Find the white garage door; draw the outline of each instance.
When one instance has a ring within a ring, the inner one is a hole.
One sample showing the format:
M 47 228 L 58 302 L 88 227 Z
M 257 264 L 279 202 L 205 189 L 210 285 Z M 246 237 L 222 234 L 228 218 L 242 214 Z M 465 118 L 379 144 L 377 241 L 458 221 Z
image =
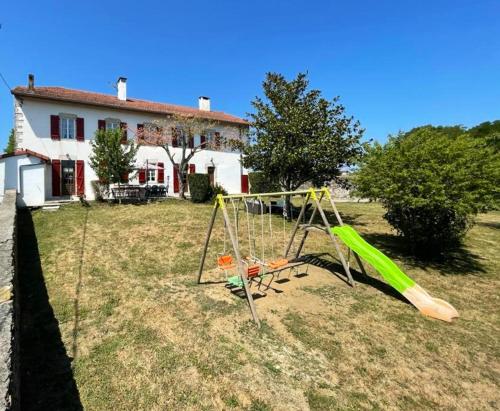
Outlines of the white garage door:
M 45 164 L 35 164 L 37 165 L 21 166 L 20 169 L 21 177 L 20 181 L 21 189 L 21 199 L 25 206 L 40 206 L 44 204 L 45 195 L 44 178 Z

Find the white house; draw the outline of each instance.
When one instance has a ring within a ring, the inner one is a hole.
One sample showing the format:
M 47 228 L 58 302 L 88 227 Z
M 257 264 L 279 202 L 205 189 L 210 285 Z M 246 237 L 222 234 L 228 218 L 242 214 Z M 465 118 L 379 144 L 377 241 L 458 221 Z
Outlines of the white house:
M 20 86 L 13 89 L 15 117 L 16 153 L 0 156 L 0 196 L 7 189 L 16 189 L 24 205 L 33 206 L 43 205 L 48 200 L 75 199 L 82 195 L 91 200 L 95 198 L 91 182 L 98 179 L 87 161 L 92 150 L 90 142 L 98 128 L 123 128 L 125 138 L 135 139 L 137 131 L 145 125 L 174 114 L 192 115 L 217 124 L 216 129 L 208 130 L 205 136 L 195 136 L 195 146 L 205 139 L 215 138 L 219 135 L 228 138 L 247 138 L 248 124 L 244 119 L 225 113 L 211 110 L 209 97 L 199 97 L 199 108 L 188 107 L 148 101 L 127 97 L 126 79 L 122 77 L 117 81 L 117 96 L 57 87 L 34 87 L 34 77 L 30 75 L 27 87 Z M 248 192 L 248 177 L 240 162 L 240 153 L 223 149 L 205 149 L 195 154 L 190 163 L 189 172 L 208 173 L 212 183 L 221 185 L 230 193 Z M 130 178 L 130 184 L 166 186 L 170 195 L 177 193 L 179 188 L 177 172 L 162 148 L 155 146 L 141 145 L 136 158 L 138 173 Z M 173 153 L 181 149 L 172 147 Z

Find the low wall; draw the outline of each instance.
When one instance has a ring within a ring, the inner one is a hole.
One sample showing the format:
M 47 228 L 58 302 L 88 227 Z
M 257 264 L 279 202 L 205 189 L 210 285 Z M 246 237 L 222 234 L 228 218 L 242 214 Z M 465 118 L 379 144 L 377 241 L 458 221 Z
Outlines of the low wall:
M 18 410 L 19 398 L 19 367 L 18 336 L 19 312 L 15 295 L 17 289 L 16 262 L 16 190 L 7 190 L 0 205 L 0 410 Z

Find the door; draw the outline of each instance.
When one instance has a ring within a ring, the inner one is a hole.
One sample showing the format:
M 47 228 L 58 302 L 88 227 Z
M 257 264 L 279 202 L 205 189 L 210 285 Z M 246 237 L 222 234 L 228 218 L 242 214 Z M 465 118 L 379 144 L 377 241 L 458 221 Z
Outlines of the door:
M 46 167 L 45 164 L 33 164 L 31 165 L 24 165 L 19 168 L 20 169 L 21 195 L 21 204 L 25 206 L 40 206 L 44 204 L 45 196 L 45 171 Z
M 244 193 L 248 193 L 249 191 L 248 175 L 241 175 L 241 192 Z
M 215 186 L 215 167 L 211 166 L 210 165 L 207 169 L 207 172 L 209 176 L 210 185 L 213 187 Z
M 71 160 L 65 160 L 61 162 L 61 173 L 62 191 L 62 195 L 66 195 L 66 196 L 75 194 L 75 162 Z

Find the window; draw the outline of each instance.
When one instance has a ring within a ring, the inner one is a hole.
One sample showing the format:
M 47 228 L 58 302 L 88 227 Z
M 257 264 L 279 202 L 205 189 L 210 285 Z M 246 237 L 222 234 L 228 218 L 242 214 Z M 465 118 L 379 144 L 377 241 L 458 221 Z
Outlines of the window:
M 106 120 L 106 130 L 115 130 L 120 128 L 120 121 L 118 120 L 113 119 L 110 119 Z
M 156 170 L 154 169 L 148 169 L 147 176 L 147 181 L 150 182 L 156 182 Z
M 75 137 L 75 125 L 76 117 L 62 116 L 60 118 L 60 134 L 63 139 L 74 139 Z

